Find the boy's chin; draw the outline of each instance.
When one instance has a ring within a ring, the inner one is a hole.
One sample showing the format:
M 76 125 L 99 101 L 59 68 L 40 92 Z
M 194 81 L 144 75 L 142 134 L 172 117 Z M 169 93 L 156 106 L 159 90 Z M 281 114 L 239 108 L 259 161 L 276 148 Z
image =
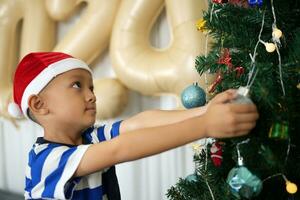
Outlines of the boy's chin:
M 94 118 L 90 120 L 87 124 L 87 127 L 93 126 L 95 124 L 96 120 L 95 116 Z

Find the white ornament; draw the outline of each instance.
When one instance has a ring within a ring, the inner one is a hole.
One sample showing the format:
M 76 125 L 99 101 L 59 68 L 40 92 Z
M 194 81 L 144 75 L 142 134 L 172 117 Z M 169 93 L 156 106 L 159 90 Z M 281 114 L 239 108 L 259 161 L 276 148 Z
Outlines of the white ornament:
M 22 118 L 23 116 L 23 114 L 19 107 L 16 103 L 12 102 L 10 104 L 9 102 L 8 108 L 8 112 L 12 117 L 17 118 Z
M 253 104 L 252 100 L 249 97 L 249 88 L 247 87 L 240 86 L 237 91 L 237 96 L 234 100 L 230 101 L 233 103 L 240 104 Z
M 266 50 L 266 51 L 270 53 L 275 51 L 276 47 L 274 43 L 264 43 Z

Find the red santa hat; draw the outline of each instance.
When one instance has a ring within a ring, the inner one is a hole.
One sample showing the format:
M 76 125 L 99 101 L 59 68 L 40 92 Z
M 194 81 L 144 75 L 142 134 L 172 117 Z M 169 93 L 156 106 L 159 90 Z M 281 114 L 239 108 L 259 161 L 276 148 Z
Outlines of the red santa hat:
M 8 111 L 13 117 L 20 118 L 24 115 L 26 118 L 30 119 L 27 112 L 28 108 L 28 100 L 31 95 L 36 95 L 54 78 L 58 75 L 73 69 L 84 69 L 92 73 L 90 69 L 86 63 L 67 54 L 59 52 L 35 52 L 27 55 L 21 60 L 16 70 L 13 83 L 13 92 L 14 102 L 10 103 L 8 107 Z

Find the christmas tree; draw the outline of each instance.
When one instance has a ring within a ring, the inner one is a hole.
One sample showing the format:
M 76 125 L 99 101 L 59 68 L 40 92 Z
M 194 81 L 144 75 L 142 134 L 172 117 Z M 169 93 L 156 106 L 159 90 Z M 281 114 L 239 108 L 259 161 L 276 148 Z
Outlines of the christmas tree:
M 255 128 L 245 137 L 218 140 L 214 139 L 207 139 L 205 145 L 194 144 L 194 150 L 195 173 L 180 179 L 178 183 L 169 189 L 167 195 L 170 200 L 189 200 L 194 199 L 205 200 L 224 200 L 247 199 L 271 200 L 300 199 L 300 195 L 296 188 L 300 183 L 300 134 L 299 125 L 300 115 L 299 111 L 300 91 L 300 0 L 247 0 L 211 0 L 209 4 L 208 10 L 204 11 L 203 18 L 197 22 L 197 29 L 210 37 L 209 52 L 196 58 L 196 68 L 199 74 L 203 76 L 207 73 L 216 74 L 216 79 L 208 88 L 209 94 L 213 95 L 231 88 L 239 88 L 242 100 L 238 103 L 249 103 L 249 98 L 256 104 L 260 117 Z

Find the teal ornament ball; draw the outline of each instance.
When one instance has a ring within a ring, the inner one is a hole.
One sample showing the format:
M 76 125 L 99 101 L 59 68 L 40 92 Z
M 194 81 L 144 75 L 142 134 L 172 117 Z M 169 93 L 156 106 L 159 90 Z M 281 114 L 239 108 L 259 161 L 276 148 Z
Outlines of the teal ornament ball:
M 184 107 L 188 109 L 205 105 L 206 101 L 206 94 L 204 90 L 201 87 L 200 88 L 196 82 L 195 84 L 191 85 L 184 89 L 181 95 L 181 100 Z
M 197 180 L 196 175 L 195 174 L 191 174 L 187 176 L 186 179 L 187 181 L 192 182 L 196 182 Z
M 232 194 L 239 199 L 243 198 L 250 199 L 256 196 L 261 192 L 262 188 L 262 182 L 257 176 L 253 174 L 244 166 L 240 166 L 233 168 L 229 173 L 227 179 L 227 183 L 229 184 Z

